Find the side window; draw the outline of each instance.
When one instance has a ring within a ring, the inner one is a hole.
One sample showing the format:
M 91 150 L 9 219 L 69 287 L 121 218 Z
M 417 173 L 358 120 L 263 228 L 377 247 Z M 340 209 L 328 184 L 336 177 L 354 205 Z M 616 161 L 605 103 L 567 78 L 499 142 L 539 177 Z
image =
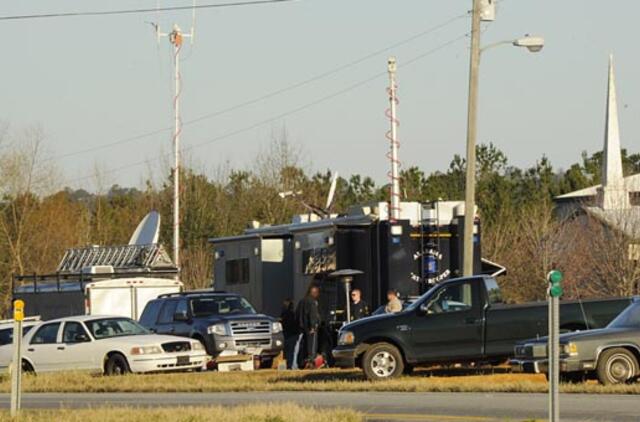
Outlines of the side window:
M 83 335 L 88 339 L 89 338 L 84 328 L 81 323 L 75 322 L 66 322 L 63 329 L 63 343 L 74 343 L 81 342 L 87 340 L 79 340 L 78 336 Z
M 158 321 L 159 324 L 165 324 L 172 323 L 176 309 L 177 304 L 177 300 L 167 300 L 162 308 Z
M 147 303 L 140 318 L 140 324 L 146 327 L 152 327 L 156 323 L 158 319 L 158 315 L 163 301 L 155 300 Z
M 230 285 L 235 284 L 244 284 L 249 283 L 250 279 L 250 260 L 247 258 L 240 258 L 242 259 L 227 260 L 225 264 L 226 279 L 226 283 Z
M 472 282 L 467 282 L 450 286 L 440 290 L 435 297 L 429 304 L 427 308 L 427 313 L 432 314 L 438 314 L 465 311 L 471 309 L 474 304 Z
M 51 344 L 57 342 L 57 335 L 60 325 L 59 321 L 58 323 L 44 324 L 46 325 L 41 326 L 31 339 L 31 344 Z
M 488 278 L 484 280 L 487 292 L 489 304 L 495 304 L 504 303 L 501 291 L 497 282 L 494 278 Z
M 188 316 L 189 315 L 188 306 L 188 301 L 187 299 L 183 299 L 178 301 L 176 307 L 175 314 L 179 313 L 184 314 Z

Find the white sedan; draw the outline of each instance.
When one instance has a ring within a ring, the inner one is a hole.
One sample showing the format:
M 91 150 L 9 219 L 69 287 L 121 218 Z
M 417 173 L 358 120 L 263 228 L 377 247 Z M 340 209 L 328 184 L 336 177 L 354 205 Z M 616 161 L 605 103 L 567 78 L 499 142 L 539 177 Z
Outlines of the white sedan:
M 197 340 L 173 336 L 152 334 L 134 320 L 124 317 L 102 316 L 76 316 L 43 322 L 33 328 L 24 336 L 22 368 L 27 371 L 40 372 L 67 370 L 88 370 L 97 371 L 110 375 L 123 374 L 129 372 L 136 373 L 200 369 L 209 358 L 201 343 Z M 0 346 L 0 368 L 9 366 L 12 357 L 12 345 Z

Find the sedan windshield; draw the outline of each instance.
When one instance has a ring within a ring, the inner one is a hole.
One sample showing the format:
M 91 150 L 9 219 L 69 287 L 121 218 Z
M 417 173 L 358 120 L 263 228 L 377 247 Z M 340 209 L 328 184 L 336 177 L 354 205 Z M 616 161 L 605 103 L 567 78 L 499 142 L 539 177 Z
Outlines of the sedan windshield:
M 629 306 L 611 322 L 608 326 L 608 328 L 640 328 L 640 302 L 635 302 Z
M 123 336 L 140 335 L 149 334 L 150 332 L 133 320 L 126 318 L 107 318 L 101 319 L 87 321 L 86 324 L 95 339 L 102 339 Z
M 191 299 L 191 304 L 194 317 L 202 317 L 218 315 L 235 314 L 256 314 L 255 310 L 249 302 L 240 296 L 208 296 Z

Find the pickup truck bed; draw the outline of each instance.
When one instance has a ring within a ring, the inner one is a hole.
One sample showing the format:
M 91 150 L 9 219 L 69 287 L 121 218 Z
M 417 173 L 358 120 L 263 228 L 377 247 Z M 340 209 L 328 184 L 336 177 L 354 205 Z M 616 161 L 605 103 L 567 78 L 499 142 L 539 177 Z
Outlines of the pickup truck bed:
M 377 379 L 397 376 L 407 369 L 417 364 L 489 361 L 501 362 L 512 356 L 515 343 L 525 339 L 534 338 L 547 335 L 547 303 L 543 302 L 509 305 L 502 303 L 499 287 L 494 278 L 479 276 L 449 280 L 434 287 L 400 313 L 380 315 L 352 322 L 340 330 L 338 344 L 333 353 L 337 366 L 346 367 L 361 366 L 369 379 Z M 603 327 L 632 302 L 630 298 L 561 302 L 561 328 L 567 331 Z

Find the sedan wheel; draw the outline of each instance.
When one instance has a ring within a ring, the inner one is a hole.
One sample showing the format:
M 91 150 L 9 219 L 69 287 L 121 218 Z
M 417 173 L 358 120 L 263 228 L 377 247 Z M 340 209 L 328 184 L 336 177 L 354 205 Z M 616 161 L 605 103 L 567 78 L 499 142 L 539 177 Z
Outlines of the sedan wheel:
M 634 379 L 638 373 L 638 364 L 637 360 L 633 354 L 627 350 L 622 348 L 614 348 L 602 352 L 597 365 L 597 374 L 599 382 L 606 385 L 615 384 L 626 383 Z
M 105 365 L 105 375 L 123 375 L 130 372 L 130 369 L 127 362 L 125 357 L 119 354 L 112 354 L 108 359 Z

